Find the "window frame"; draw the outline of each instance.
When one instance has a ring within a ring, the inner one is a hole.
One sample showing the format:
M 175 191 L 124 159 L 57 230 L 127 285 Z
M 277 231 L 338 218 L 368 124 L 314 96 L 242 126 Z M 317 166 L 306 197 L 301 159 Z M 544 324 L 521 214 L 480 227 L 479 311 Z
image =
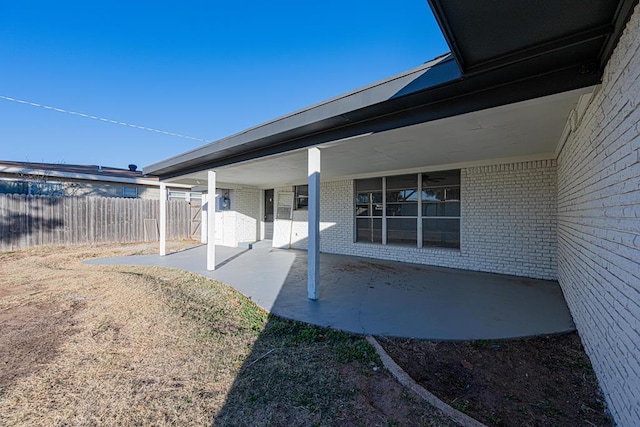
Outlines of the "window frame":
M 364 180 L 354 180 L 354 231 L 353 242 L 358 243 L 369 243 L 403 247 L 460 249 L 461 234 L 460 230 L 462 202 L 461 197 L 461 169 L 453 169 L 426 173 L 408 174 L 370 178 L 366 180 L 381 179 L 382 203 L 373 203 L 372 194 L 377 193 L 381 190 L 359 191 L 357 183 L 362 182 L 364 187 Z M 382 220 L 382 241 L 364 240 L 359 238 L 361 233 L 357 223 L 364 219 L 375 220 Z M 443 226 L 438 231 L 441 235 L 441 245 L 433 244 L 433 238 L 425 240 L 427 230 L 423 229 L 430 221 L 452 221 L 451 226 Z M 429 177 L 439 174 L 445 175 L 444 183 L 429 184 Z M 431 190 L 442 191 L 442 200 L 436 199 L 429 199 L 425 196 Z M 417 193 L 398 201 L 391 193 L 398 192 L 402 193 L 409 191 Z M 407 181 L 404 186 L 392 183 L 392 188 L 388 188 L 388 181 L 393 182 L 393 178 L 398 178 L 397 182 Z M 435 215 L 426 215 L 425 207 L 435 206 Z M 374 205 L 381 205 L 381 215 L 374 215 Z M 415 232 L 415 239 L 411 236 L 402 238 L 403 230 L 410 234 Z M 406 228 L 407 221 L 415 220 L 415 227 Z M 406 178 L 415 176 L 415 186 L 409 185 L 411 181 Z M 368 203 L 364 204 L 363 196 L 368 194 Z M 448 198 L 448 192 L 452 192 L 454 197 Z M 394 222 L 398 223 L 395 227 L 390 227 Z M 404 210 L 404 205 L 408 205 L 408 209 Z M 389 236 L 390 231 L 394 234 Z
M 139 194 L 138 187 L 136 186 L 123 186 L 122 191 L 122 196 L 123 198 L 134 199 L 139 198 Z M 127 194 L 127 191 L 135 192 L 135 195 Z
M 294 186 L 294 210 L 308 210 L 308 198 L 309 200 L 308 191 L 308 183 L 303 185 L 298 185 Z M 300 190 L 306 187 L 306 194 L 300 194 Z M 306 201 L 306 203 L 302 201 Z
M 383 178 L 383 185 L 385 189 L 385 203 L 384 208 L 386 229 L 385 234 L 386 238 L 384 243 L 393 245 L 414 247 L 418 246 L 418 242 L 420 235 L 420 231 L 418 225 L 420 202 L 419 186 L 420 174 L 403 174 Z
M 354 242 L 379 244 L 383 244 L 385 240 L 384 217 L 384 202 L 385 196 L 383 179 L 379 178 L 375 178 L 361 181 L 367 181 L 365 188 L 359 189 L 356 181 L 354 187 L 354 201 L 355 205 L 354 218 Z M 357 240 L 360 234 L 360 230 L 364 230 L 369 236 L 368 241 Z M 359 228 L 358 223 L 368 223 L 368 227 Z M 373 180 L 380 180 L 380 184 L 370 185 Z M 366 195 L 366 202 L 362 199 L 358 199 L 360 195 Z M 358 209 L 366 209 L 359 214 Z

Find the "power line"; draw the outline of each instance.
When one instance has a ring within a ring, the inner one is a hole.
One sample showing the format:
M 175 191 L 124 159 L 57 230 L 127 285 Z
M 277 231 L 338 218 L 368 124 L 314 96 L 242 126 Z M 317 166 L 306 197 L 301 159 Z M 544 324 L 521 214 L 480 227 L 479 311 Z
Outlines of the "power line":
M 147 127 L 128 123 L 110 119 L 92 115 L 71 111 L 27 101 L 0 95 L 0 99 L 41 108 L 91 119 L 105 122 L 129 127 L 165 135 L 198 141 L 207 142 L 205 139 L 169 132 Z

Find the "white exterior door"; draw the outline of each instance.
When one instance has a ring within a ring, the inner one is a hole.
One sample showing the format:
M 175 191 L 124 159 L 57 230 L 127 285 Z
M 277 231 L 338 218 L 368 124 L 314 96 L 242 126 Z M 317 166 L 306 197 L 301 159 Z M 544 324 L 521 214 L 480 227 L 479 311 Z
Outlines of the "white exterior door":
M 282 192 L 277 194 L 276 216 L 274 224 L 273 247 L 284 248 L 290 248 L 292 224 L 292 218 L 294 198 L 294 192 Z

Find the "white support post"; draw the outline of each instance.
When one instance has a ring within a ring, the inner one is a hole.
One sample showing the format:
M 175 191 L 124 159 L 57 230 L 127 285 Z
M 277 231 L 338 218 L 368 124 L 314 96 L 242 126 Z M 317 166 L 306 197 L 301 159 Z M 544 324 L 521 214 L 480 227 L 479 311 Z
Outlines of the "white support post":
M 317 300 L 319 296 L 320 280 L 320 184 L 321 162 L 321 154 L 319 148 L 308 148 L 308 250 L 308 298 L 312 300 Z
M 216 187 L 216 175 L 215 171 L 208 171 L 208 184 L 207 207 L 207 270 L 211 271 L 215 270 L 215 219 Z
M 166 256 L 166 239 L 167 217 L 167 188 L 165 183 L 161 182 L 160 185 L 160 207 L 159 224 L 160 256 Z

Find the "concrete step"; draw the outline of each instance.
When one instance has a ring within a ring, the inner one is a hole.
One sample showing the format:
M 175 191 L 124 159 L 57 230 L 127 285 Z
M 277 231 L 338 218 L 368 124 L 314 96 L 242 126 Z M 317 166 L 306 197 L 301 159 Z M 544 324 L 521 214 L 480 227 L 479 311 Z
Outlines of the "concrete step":
M 238 245 L 239 248 L 247 249 L 262 248 L 268 248 L 272 247 L 272 240 L 261 240 L 263 241 L 251 242 L 239 242 Z
M 259 248 L 270 248 L 274 245 L 273 244 L 272 240 L 261 240 L 263 241 L 259 241 L 252 244 L 252 248 L 256 249 Z

